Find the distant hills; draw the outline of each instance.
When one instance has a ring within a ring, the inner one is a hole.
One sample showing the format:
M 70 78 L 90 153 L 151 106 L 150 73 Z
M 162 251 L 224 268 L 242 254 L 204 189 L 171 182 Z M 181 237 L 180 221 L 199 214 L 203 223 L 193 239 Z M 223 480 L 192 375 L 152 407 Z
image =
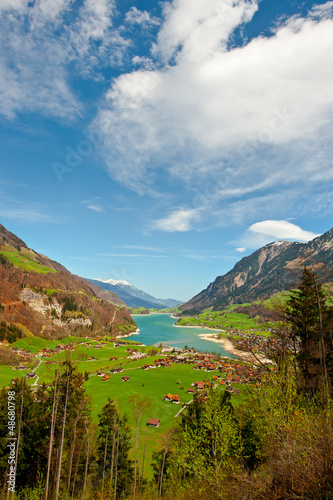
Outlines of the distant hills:
M 27 335 L 32 334 L 44 337 L 63 337 L 69 335 L 92 335 L 102 332 L 114 335 L 126 334 L 136 330 L 136 325 L 129 313 L 124 303 L 116 294 L 111 291 L 106 292 L 93 284 L 89 284 L 82 278 L 71 274 L 64 266 L 29 248 L 23 241 L 0 224 L 0 322 L 6 335 L 6 330 L 13 328 Z
M 333 228 L 322 235 L 306 243 L 280 241 L 266 245 L 238 262 L 231 271 L 224 275 L 218 277 L 203 291 L 181 306 L 182 311 L 191 314 L 212 306 L 216 310 L 222 309 L 229 304 L 250 302 L 260 299 L 265 299 L 278 292 L 294 287 L 298 283 L 300 272 L 304 266 L 312 266 L 323 281 L 333 281 L 331 272 L 333 263 Z
M 111 279 L 107 280 L 87 279 L 87 281 L 103 289 L 104 290 L 113 292 L 130 307 L 144 307 L 148 309 L 163 309 L 179 305 L 183 302 L 173 299 L 162 299 L 156 298 L 143 291 L 138 289 L 126 281 L 123 281 Z

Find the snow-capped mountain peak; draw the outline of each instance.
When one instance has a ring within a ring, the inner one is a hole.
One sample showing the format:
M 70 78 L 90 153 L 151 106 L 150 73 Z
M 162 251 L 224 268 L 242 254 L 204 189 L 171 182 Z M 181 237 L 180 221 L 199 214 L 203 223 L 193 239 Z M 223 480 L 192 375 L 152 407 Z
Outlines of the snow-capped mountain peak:
M 122 280 L 116 280 L 112 279 L 106 280 L 97 279 L 99 280 L 87 279 L 91 282 L 105 290 L 112 291 L 118 295 L 125 303 L 131 307 L 142 307 L 162 309 L 168 307 L 172 307 L 181 303 L 181 301 L 170 299 L 163 299 L 157 298 L 135 287 L 126 281 Z
M 124 285 L 133 287 L 132 286 L 132 285 L 126 281 L 111 279 L 108 280 L 96 279 L 96 281 L 100 281 L 104 283 L 107 283 L 113 285 Z

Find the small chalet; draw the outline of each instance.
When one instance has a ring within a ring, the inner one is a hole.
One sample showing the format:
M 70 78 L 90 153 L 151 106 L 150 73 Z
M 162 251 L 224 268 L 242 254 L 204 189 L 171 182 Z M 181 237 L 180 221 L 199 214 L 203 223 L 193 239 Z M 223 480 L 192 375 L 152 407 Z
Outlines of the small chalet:
M 168 393 L 163 399 L 166 401 L 171 401 L 173 397 L 171 393 Z
M 122 376 L 122 381 L 126 382 L 130 380 L 130 377 L 126 376 Z
M 35 372 L 31 372 L 25 375 L 25 376 L 29 378 L 34 378 L 36 377 L 36 373 Z
M 148 426 L 157 428 L 158 427 L 159 427 L 160 420 L 156 419 L 149 418 L 147 424 Z
M 122 372 L 124 370 L 120 367 L 118 367 L 110 369 L 110 373 L 113 374 Z
M 174 395 L 172 398 L 173 403 L 174 403 L 178 404 L 180 401 L 180 397 L 178 395 Z
M 205 386 L 205 382 L 199 381 L 198 381 L 194 383 L 194 385 L 197 389 L 198 390 L 204 390 Z
M 197 390 L 193 387 L 189 388 L 187 391 L 187 393 L 192 394 L 194 395 L 196 391 Z

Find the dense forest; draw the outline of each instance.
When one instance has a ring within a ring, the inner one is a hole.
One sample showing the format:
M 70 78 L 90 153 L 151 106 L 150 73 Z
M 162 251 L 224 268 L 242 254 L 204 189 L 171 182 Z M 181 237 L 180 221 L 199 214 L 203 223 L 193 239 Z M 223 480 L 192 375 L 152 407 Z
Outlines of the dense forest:
M 151 457 L 138 453 L 136 429 L 130 429 L 126 415 L 121 415 L 112 399 L 101 409 L 97 425 L 92 422 L 90 404 L 83 388 L 84 377 L 75 371 L 70 358 L 59 366 L 52 384 L 39 386 L 35 393 L 24 379 L 15 379 L 10 388 L 4 388 L 0 395 L 0 420 L 7 423 L 10 395 L 15 399 L 15 411 L 10 413 L 16 422 L 15 454 L 10 454 L 8 428 L 3 425 L 0 429 L 1 452 L 0 463 L 2 498 L 7 498 L 10 473 L 9 456 L 17 463 L 15 492 L 9 498 L 54 500 L 59 499 L 133 499 L 152 500 L 162 498 L 168 500 L 211 499 L 265 500 L 270 499 L 333 499 L 333 429 L 332 408 L 333 356 L 333 309 L 314 273 L 305 267 L 300 285 L 280 311 L 280 320 L 275 334 L 282 340 L 283 349 L 276 354 L 272 365 L 264 365 L 262 383 L 247 388 L 239 404 L 232 404 L 230 393 L 210 386 L 203 394 L 198 392 L 175 426 L 165 435 L 164 446 Z M 138 421 L 145 408 L 145 401 L 138 396 L 133 396 L 133 411 Z M 152 462 L 153 477 L 148 479 L 145 474 L 148 462 Z

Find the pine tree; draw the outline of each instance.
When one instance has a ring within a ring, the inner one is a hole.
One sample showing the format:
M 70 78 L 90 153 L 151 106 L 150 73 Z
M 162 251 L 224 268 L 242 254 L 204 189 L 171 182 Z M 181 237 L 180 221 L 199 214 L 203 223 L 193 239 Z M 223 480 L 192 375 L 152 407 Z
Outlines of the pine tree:
M 44 416 L 44 412 L 41 409 L 41 403 L 34 394 L 31 388 L 24 377 L 21 379 L 15 379 L 10 388 L 9 392 L 15 394 L 15 417 L 16 427 L 14 432 L 16 439 L 16 451 L 17 455 L 16 460 L 16 485 L 17 491 L 27 487 L 32 488 L 37 484 L 39 477 L 45 475 L 45 466 L 44 451 L 48 436 L 48 431 Z M 0 455 L 0 474 L 5 476 L 8 466 L 8 451 L 7 444 L 8 432 L 6 426 L 2 424 L 0 431 L 0 443 L 2 444 Z M 8 389 L 3 389 L 0 394 L 0 418 L 3 418 L 3 422 L 7 422 L 8 402 Z
M 286 307 L 287 318 L 291 325 L 292 331 L 292 337 L 295 344 L 296 358 L 301 372 L 300 383 L 301 387 L 308 391 L 317 391 L 323 384 L 328 395 L 329 387 L 329 382 L 328 378 L 330 371 L 329 361 L 332 351 L 330 344 L 330 323 L 332 316 L 332 309 L 328 307 L 323 289 L 321 284 L 317 282 L 316 274 L 310 269 L 305 266 L 302 276 L 302 280 L 297 290 L 293 291 Z

